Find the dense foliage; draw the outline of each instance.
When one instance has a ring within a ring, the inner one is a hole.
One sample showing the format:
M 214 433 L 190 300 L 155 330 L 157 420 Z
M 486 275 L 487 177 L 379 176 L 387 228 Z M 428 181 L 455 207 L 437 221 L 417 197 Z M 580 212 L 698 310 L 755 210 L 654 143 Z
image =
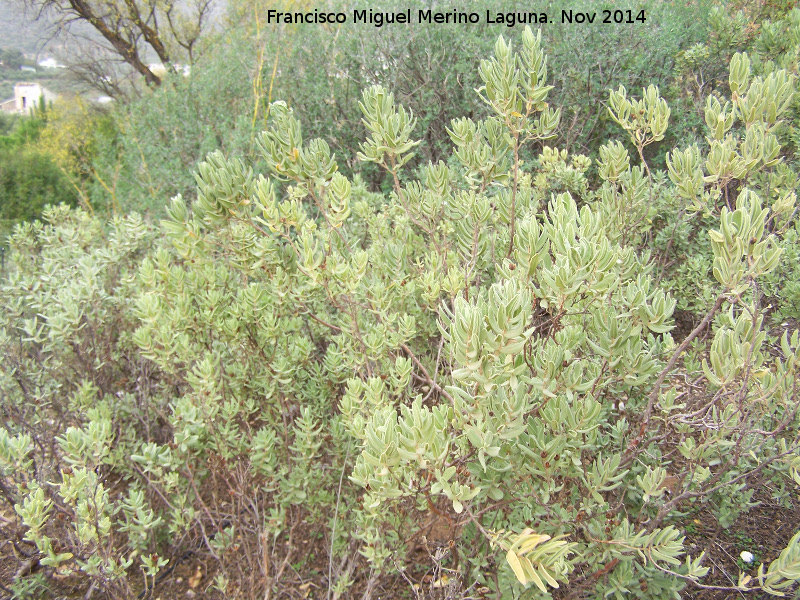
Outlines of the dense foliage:
M 69 185 L 68 181 L 49 153 L 43 152 L 35 147 L 42 130 L 46 127 L 47 111 L 39 110 L 36 115 L 25 119 L 13 119 L 3 116 L 0 126 L 0 245 L 5 245 L 5 239 L 17 222 L 30 220 L 40 217 L 43 208 L 48 205 L 66 204 L 73 205 L 78 201 L 75 192 Z
M 163 213 L 164 199 L 180 193 L 191 202 L 195 194 L 192 172 L 203 155 L 215 149 L 264 169 L 254 139 L 265 125 L 270 101 L 278 98 L 303 109 L 297 116 L 309 136 L 324 138 L 338 157 L 341 171 L 349 176 L 358 171 L 370 187 L 388 190 L 392 184 L 385 172 L 357 160 L 359 146 L 365 133 L 359 104 L 362 89 L 377 84 L 389 89 L 416 116 L 414 136 L 423 141 L 409 166 L 414 168 L 450 157 L 450 140 L 447 132 L 451 119 L 469 116 L 478 119 L 490 114 L 474 101 L 474 90 L 481 85 L 478 70 L 479 58 L 490 53 L 498 36 L 510 30 L 501 24 L 464 28 L 422 24 L 398 29 L 350 24 L 346 27 L 265 25 L 266 3 L 254 1 L 232 3 L 229 27 L 215 50 L 199 58 L 189 76 L 167 76 L 159 88 L 117 108 L 115 134 L 98 131 L 97 151 L 88 167 L 102 178 L 124 209 Z M 595 158 L 599 147 L 615 126 L 603 107 L 609 88 L 624 82 L 634 89 L 651 84 L 659 85 L 670 103 L 684 95 L 673 74 L 681 49 L 706 40 L 707 1 L 674 4 L 652 1 L 645 4 L 650 21 L 661 26 L 626 26 L 620 30 L 602 28 L 585 30 L 556 27 L 544 30 L 544 43 L 550 50 L 551 102 L 563 107 L 564 115 L 552 145 Z M 702 124 L 701 115 L 682 110 L 667 135 L 669 141 L 689 135 Z M 94 208 L 110 208 L 115 202 L 107 188 L 99 184 L 86 192 Z M 488 2 L 481 10 L 508 10 L 502 2 Z M 521 150 L 526 163 L 536 159 L 536 151 L 526 147 Z M 602 3 L 596 0 L 574 8 L 600 7 Z M 663 167 L 663 151 L 658 150 L 657 163 Z M 412 11 L 425 3 L 408 3 Z M 730 56 L 714 55 L 726 63 Z M 299 9 L 311 9 L 304 3 L 297 3 Z
M 559 107 L 542 36 L 527 28 L 518 40 L 497 39 L 475 74 L 479 105 L 447 120 L 440 138 L 420 140 L 417 116 L 382 85 L 365 85 L 357 102 L 365 133 L 356 152 L 357 161 L 341 167 L 328 141 L 304 137 L 299 105 L 278 101 L 230 122 L 241 131 L 266 118 L 266 130 L 252 139 L 203 125 L 201 104 L 214 98 L 184 94 L 197 80 L 164 83 L 155 96 L 198 121 L 182 130 L 176 120 L 109 128 L 103 140 L 137 140 L 106 157 L 77 129 L 62 169 L 82 169 L 83 183 L 122 181 L 135 149 L 158 179 L 197 151 L 234 139 L 229 153 L 252 153 L 258 170 L 237 156 L 212 151 L 195 171 L 192 197 L 174 196 L 159 226 L 134 213 L 109 219 L 65 206 L 45 210 L 44 220 L 19 225 L 11 241 L 13 262 L 0 289 L 0 403 L 0 490 L 22 567 L 7 586 L 15 597 L 52 597 L 59 590 L 118 598 L 158 596 L 162 578 L 189 556 L 203 557 L 198 579 L 209 598 L 266 598 L 291 595 L 287 581 L 308 596 L 376 598 L 391 580 L 409 597 L 676 598 L 685 590 L 792 594 L 800 580 L 800 531 L 752 570 L 743 564 L 737 580 L 710 582 L 707 556 L 689 551 L 686 535 L 700 511 L 719 534 L 767 497 L 775 505 L 795 509 L 800 478 L 800 335 L 792 320 L 798 305 L 795 135 L 799 10 L 766 23 L 746 54 L 722 34 L 746 27 L 748 17 L 713 13 L 713 36 L 680 56 L 680 76 L 693 81 L 710 54 L 730 54 L 726 72 L 681 98 L 701 114 L 679 116 L 655 84 L 633 89 L 608 81 L 600 137 L 562 147 L 566 108 Z M 188 131 L 184 158 L 165 150 L 180 131 Z M 674 331 L 677 307 L 694 314 L 690 328 Z M 149 180 L 148 203 L 163 189 Z M 159 112 L 157 101 L 136 117 Z M 152 148 L 144 135 L 163 136 Z

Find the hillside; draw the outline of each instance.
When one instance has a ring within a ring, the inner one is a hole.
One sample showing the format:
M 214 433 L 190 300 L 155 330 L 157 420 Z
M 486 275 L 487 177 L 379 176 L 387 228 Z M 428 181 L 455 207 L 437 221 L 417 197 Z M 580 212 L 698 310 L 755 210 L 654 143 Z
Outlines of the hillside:
M 47 21 L 34 21 L 31 15 L 26 15 L 21 6 L 21 2 L 10 0 L 0 0 L 0 47 L 18 49 L 28 55 L 36 55 L 46 49 L 53 51 L 48 41 Z

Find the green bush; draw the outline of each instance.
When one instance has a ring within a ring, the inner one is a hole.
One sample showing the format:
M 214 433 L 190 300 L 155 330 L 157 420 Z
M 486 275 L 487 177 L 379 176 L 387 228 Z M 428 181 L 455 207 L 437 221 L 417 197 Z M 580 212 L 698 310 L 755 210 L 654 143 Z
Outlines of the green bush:
M 236 156 L 254 159 L 255 125 L 252 121 L 252 85 L 249 65 L 253 58 L 253 50 L 233 33 L 229 39 L 198 61 L 187 76 L 175 74 L 168 76 L 160 86 L 125 104 L 115 105 L 108 115 L 94 115 L 88 150 L 79 162 L 82 175 L 87 173 L 86 194 L 92 205 L 163 216 L 164 200 L 177 194 L 192 197 L 195 185 L 192 173 L 201 157 L 216 149 Z M 58 137 L 61 132 L 56 130 L 53 137 Z
M 278 97 L 294 108 L 308 135 L 325 139 L 337 156 L 343 174 L 360 173 L 370 186 L 388 191 L 392 184 L 383 171 L 358 161 L 359 146 L 365 134 L 359 105 L 361 89 L 377 84 L 393 91 L 397 100 L 417 115 L 414 136 L 423 141 L 410 165 L 409 173 L 429 162 L 448 161 L 451 141 L 447 132 L 451 121 L 468 115 L 476 121 L 488 115 L 486 107 L 474 103 L 474 90 L 481 85 L 478 61 L 490 52 L 498 35 L 522 31 L 499 24 L 464 27 L 422 23 L 400 28 L 350 24 L 344 28 L 310 25 L 275 27 L 263 23 L 264 7 L 255 2 L 236 2 L 231 27 L 218 41 L 218 46 L 195 64 L 190 77 L 169 77 L 161 87 L 114 111 L 117 131 L 101 135 L 94 167 L 126 209 L 163 215 L 164 198 L 181 193 L 190 203 L 194 198 L 193 172 L 199 158 L 216 149 L 261 169 L 254 136 L 265 126 L 269 102 Z M 649 21 L 615 27 L 576 28 L 555 23 L 544 29 L 545 44 L 550 50 L 551 103 L 563 107 L 564 116 L 551 145 L 595 158 L 604 140 L 619 133 L 604 108 L 608 88 L 624 81 L 633 89 L 651 84 L 659 85 L 670 102 L 683 92 L 673 85 L 675 56 L 680 48 L 706 41 L 707 0 L 694 0 L 676 5 L 657 1 L 617 3 L 615 9 L 644 9 Z M 702 124 L 698 114 L 682 110 L 667 135 L 669 144 L 688 135 Z M 552 19 L 560 19 L 560 8 L 602 11 L 609 3 L 597 0 L 587 3 L 570 3 L 550 11 Z M 90 195 L 95 206 L 111 205 L 107 189 L 97 185 Z M 508 12 L 508 5 L 492 0 L 479 9 L 483 20 L 486 10 Z M 521 150 L 527 164 L 535 160 L 541 148 L 526 147 Z M 429 6 L 423 1 L 404 5 L 414 13 Z M 664 151 L 651 149 L 657 166 L 663 166 Z M 381 6 L 371 3 L 364 7 L 381 11 Z
M 544 146 L 558 131 L 562 111 L 552 106 L 542 39 L 527 28 L 517 49 L 500 37 L 478 72 L 486 119 L 454 119 L 446 130 L 454 145 L 453 158 L 407 173 L 417 147 L 415 116 L 380 85 L 364 89 L 359 103 L 368 135 L 357 156 L 385 172 L 392 189 L 383 196 L 342 175 L 328 143 L 305 139 L 295 113 L 283 101 L 271 104 L 269 128 L 256 139 L 268 175 L 256 175 L 243 161 L 214 152 L 197 168 L 197 200 L 174 197 L 161 226 L 171 244 L 161 243 L 138 216 L 116 219 L 106 233 L 96 219 L 61 206 L 46 213 L 47 222 L 21 226 L 13 239 L 13 269 L 2 288 L 0 464 L 4 498 L 16 511 L 24 546 L 54 578 L 17 577 L 13 584 L 17 596 L 68 579 L 74 589 L 98 589 L 117 599 L 149 593 L 162 573 L 193 552 L 210 566 L 202 586 L 211 597 L 272 597 L 300 585 L 331 597 L 372 597 L 389 577 L 415 585 L 408 593 L 462 597 L 478 595 L 551 597 L 565 590 L 586 597 L 670 598 L 702 582 L 710 567 L 685 547 L 686 513 L 703 505 L 723 529 L 759 502 L 755 492 L 766 484 L 781 503 L 793 502 L 800 479 L 800 432 L 797 394 L 800 333 L 786 333 L 773 345 L 766 336 L 759 283 L 777 271 L 783 249 L 782 225 L 794 222 L 794 195 L 786 190 L 777 200 L 754 181 L 778 175 L 781 149 L 775 132 L 790 107 L 795 79 L 783 69 L 755 78 L 746 55 L 734 54 L 729 82 L 734 100 L 707 102 L 708 143 L 670 151 L 667 174 L 653 171 L 644 152 L 666 137 L 671 110 L 654 85 L 638 96 L 620 86 L 609 94 L 609 115 L 637 151 L 633 158 L 621 142 L 607 141 L 598 151 L 599 188 L 587 185 L 592 159 Z M 670 335 L 676 300 L 659 287 L 646 242 L 663 231 L 664 212 L 706 214 L 712 272 L 701 280 L 711 302 L 698 326 L 680 341 Z M 714 590 L 789 592 L 800 578 L 800 534 L 768 565 Z M 698 344 L 708 329 L 711 337 L 690 390 L 681 383 Z M 522 157 L 538 144 L 534 170 Z
M 357 165 L 357 155 L 363 134 L 359 104 L 361 89 L 377 84 L 393 91 L 397 100 L 417 115 L 415 136 L 424 142 L 411 164 L 417 166 L 446 159 L 450 154 L 447 130 L 451 120 L 467 116 L 477 120 L 489 115 L 485 106 L 475 105 L 473 91 L 482 84 L 477 69 L 480 58 L 489 54 L 498 36 L 516 32 L 502 24 L 484 24 L 485 11 L 508 13 L 509 4 L 489 1 L 480 6 L 481 25 L 468 27 L 421 23 L 408 27 L 376 29 L 373 25 L 352 25 L 345 28 L 304 27 L 285 28 L 262 35 L 269 46 L 261 75 L 269 82 L 277 59 L 273 97 L 284 99 L 290 106 L 303 108 L 297 115 L 311 136 L 324 138 L 339 156 L 341 169 L 348 172 Z M 551 24 L 543 28 L 544 44 L 549 48 L 552 104 L 563 107 L 564 115 L 554 143 L 568 151 L 596 157 L 600 145 L 617 131 L 604 108 L 608 88 L 624 82 L 633 89 L 655 83 L 672 96 L 680 96 L 681 89 L 668 89 L 674 79 L 675 58 L 681 48 L 706 41 L 706 23 L 710 3 L 700 0 L 679 3 L 651 2 L 609 2 L 594 0 L 587 2 L 565 2 L 548 8 Z M 612 7 L 618 10 L 645 10 L 648 21 L 614 27 L 575 27 L 560 24 L 560 10 L 598 11 Z M 681 113 L 675 129 L 682 134 L 694 125 L 697 117 L 688 111 Z M 414 2 L 403 5 L 413 11 L 430 8 L 427 2 Z M 395 9 L 390 5 L 371 3 L 362 7 L 378 11 Z M 436 9 L 445 13 L 461 6 L 443 4 Z M 366 174 L 376 182 L 381 173 L 367 170 Z M 526 160 L 536 157 L 524 149 Z M 296 42 L 297 35 L 304 35 L 302 44 Z M 658 158 L 663 166 L 663 151 Z
M 708 173 L 703 182 L 713 186 L 715 196 L 695 202 L 688 191 L 683 192 L 684 199 L 693 201 L 695 206 L 663 206 L 656 221 L 659 230 L 654 239 L 665 276 L 663 287 L 674 291 L 681 309 L 700 315 L 711 301 L 705 281 L 711 272 L 713 259 L 708 233 L 715 226 L 720 204 L 733 208 L 734 199 L 744 186 L 757 192 L 772 209 L 767 228 L 781 238 L 786 255 L 781 266 L 760 281 L 758 293 L 766 295 L 774 321 L 794 316 L 800 297 L 797 290 L 798 269 L 795 226 L 785 213 L 794 209 L 797 178 L 795 154 L 799 113 L 798 98 L 791 95 L 792 81 L 781 78 L 781 72 L 797 73 L 800 45 L 795 30 L 800 21 L 800 9 L 792 9 L 773 21 L 766 20 L 758 30 L 748 26 L 749 21 L 743 12 L 730 14 L 718 9 L 712 14 L 709 44 L 696 46 L 681 58 L 682 65 L 695 81 L 706 81 L 706 94 L 697 98 L 705 123 L 704 132 L 712 141 L 712 151 L 705 163 Z M 758 78 L 751 84 L 746 80 L 740 85 L 724 70 L 731 56 L 742 69 Z M 754 97 L 744 102 L 739 98 L 747 87 Z M 764 146 L 754 140 L 763 138 L 768 147 L 768 157 L 761 156 Z M 748 54 L 735 54 L 738 48 L 750 48 Z M 766 132 L 760 123 L 762 110 L 767 124 Z M 728 173 L 712 172 L 726 165 Z M 774 111 L 780 112 L 780 120 L 768 114 Z M 771 94 L 781 95 L 779 99 L 767 100 Z M 679 160 L 690 160 L 687 154 L 679 156 Z M 670 176 L 675 179 L 671 165 Z
M 35 219 L 40 217 L 45 206 L 61 204 L 76 205 L 78 196 L 49 154 L 38 149 L 36 143 L 47 122 L 47 112 L 43 105 L 33 116 L 8 118 L 4 116 L 0 124 L 0 245 L 5 246 L 7 237 L 17 223 Z
M 26 149 L 0 149 L 0 234 L 2 238 L 1 244 L 5 245 L 5 239 L 16 223 L 41 217 L 44 206 L 65 203 L 74 206 L 77 202 L 77 196 L 62 173 L 48 155 Z

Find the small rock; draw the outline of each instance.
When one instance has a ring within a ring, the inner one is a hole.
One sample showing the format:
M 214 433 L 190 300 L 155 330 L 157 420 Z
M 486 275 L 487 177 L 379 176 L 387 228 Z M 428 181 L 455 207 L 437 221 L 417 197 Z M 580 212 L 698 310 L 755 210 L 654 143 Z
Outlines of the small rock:
M 197 587 L 200 583 L 202 579 L 203 575 L 201 567 L 198 565 L 194 574 L 187 580 L 189 587 L 193 589 Z

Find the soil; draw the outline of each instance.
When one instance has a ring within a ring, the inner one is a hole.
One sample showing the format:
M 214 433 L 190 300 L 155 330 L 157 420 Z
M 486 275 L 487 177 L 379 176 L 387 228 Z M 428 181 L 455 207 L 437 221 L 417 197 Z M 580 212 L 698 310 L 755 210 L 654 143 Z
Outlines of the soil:
M 676 344 L 680 344 L 691 332 L 694 328 L 702 319 L 690 311 L 684 310 L 676 310 L 673 314 L 674 325 L 675 325 L 674 329 L 670 332 Z
M 756 579 L 759 565 L 763 563 L 766 569 L 771 561 L 777 558 L 800 526 L 800 502 L 790 508 L 780 507 L 772 498 L 767 486 L 759 488 L 754 500 L 762 503 L 743 515 L 727 530 L 716 531 L 713 524 L 715 520 L 708 510 L 703 510 L 690 517 L 692 533 L 687 532 L 686 549 L 694 557 L 705 550 L 708 556 L 703 564 L 711 570 L 703 580 L 704 585 L 727 587 L 736 585 L 741 570 Z M 720 600 L 743 597 L 741 593 L 694 589 L 690 586 L 683 592 L 683 597 L 698 600 Z M 756 558 L 750 567 L 739 557 L 743 550 L 752 553 Z M 775 597 L 765 594 L 747 595 L 747 598 L 765 599 Z
M 800 519 L 800 502 L 788 509 L 775 503 L 767 486 L 761 486 L 754 500 L 761 503 L 742 516 L 728 529 L 716 529 L 714 516 L 704 507 L 686 516 L 686 551 L 694 557 L 706 551 L 705 565 L 711 569 L 703 581 L 704 585 L 727 587 L 735 585 L 742 569 L 755 579 L 759 564 L 774 560 L 796 532 Z M 449 569 L 454 560 L 449 542 L 452 532 L 447 522 L 433 519 L 410 548 L 404 573 L 389 575 L 371 580 L 363 559 L 353 570 L 349 598 L 360 598 L 370 586 L 373 598 L 390 599 L 456 599 L 492 597 L 485 589 L 464 590 L 457 573 Z M 315 553 L 311 549 L 320 545 L 315 527 L 301 525 L 294 532 L 294 549 L 284 574 L 274 587 L 270 600 L 287 599 L 302 600 L 326 597 L 328 561 L 324 551 Z M 173 568 L 165 572 L 153 591 L 142 597 L 163 600 L 221 600 L 225 597 L 211 587 L 214 579 L 213 560 L 198 551 L 172 560 Z M 18 550 L 30 552 L 29 545 L 19 540 L 12 515 L 0 511 L 0 581 L 3 600 L 11 597 L 8 587 L 28 560 Z M 104 598 L 103 594 L 91 593 L 73 577 L 62 577 L 50 569 L 44 571 L 52 594 L 44 597 L 62 600 Z M 720 600 L 742 598 L 741 593 L 716 590 L 702 590 L 690 585 L 680 595 L 689 600 Z M 739 558 L 742 551 L 751 552 L 756 558 L 750 567 Z M 563 586 L 555 595 L 559 598 L 582 598 L 570 594 L 570 587 Z M 747 595 L 749 599 L 771 598 L 765 594 Z

